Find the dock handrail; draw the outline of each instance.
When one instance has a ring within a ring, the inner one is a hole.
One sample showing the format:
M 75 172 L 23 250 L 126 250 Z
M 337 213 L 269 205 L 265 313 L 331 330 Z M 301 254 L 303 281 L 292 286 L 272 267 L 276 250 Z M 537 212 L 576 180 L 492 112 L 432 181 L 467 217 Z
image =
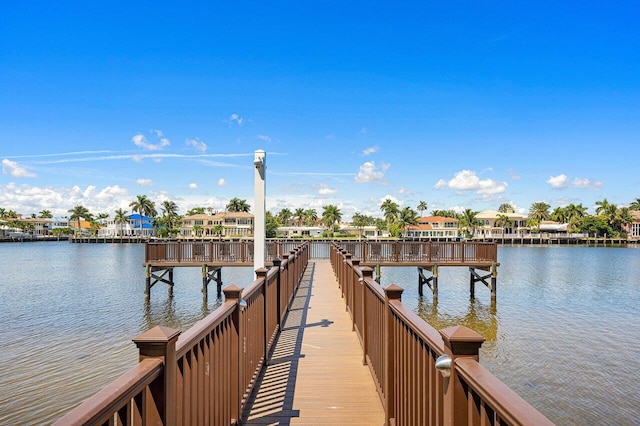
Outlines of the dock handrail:
M 239 422 L 246 401 L 256 383 L 256 378 L 280 329 L 281 321 L 291 301 L 309 260 L 309 242 L 304 242 L 273 261 L 274 267 L 268 270 L 264 268 L 257 270 L 257 278 L 244 289 L 232 284 L 224 289 L 225 301 L 221 306 L 181 335 L 178 330 L 157 326 L 135 338 L 134 341 L 139 348 L 139 364 L 55 422 L 54 425 L 121 424 L 235 424 Z
M 385 409 L 386 424 L 402 425 L 407 424 L 438 425 L 444 424 L 461 425 L 553 425 L 548 419 L 479 364 L 479 349 L 484 340 L 482 336 L 463 326 L 451 327 L 437 331 L 400 301 L 403 289 L 393 284 L 383 289 L 373 278 L 373 269 L 360 266 L 361 259 L 352 259 L 352 255 L 337 242 L 331 247 L 331 262 L 353 323 L 353 327 L 361 342 L 363 350 L 363 362 L 368 365 Z M 442 375 L 442 364 L 450 367 Z

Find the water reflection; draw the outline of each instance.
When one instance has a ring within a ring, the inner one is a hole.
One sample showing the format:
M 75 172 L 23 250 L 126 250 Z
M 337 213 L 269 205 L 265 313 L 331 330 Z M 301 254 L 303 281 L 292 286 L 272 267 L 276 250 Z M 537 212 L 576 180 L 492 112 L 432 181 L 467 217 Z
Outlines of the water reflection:
M 202 297 L 202 302 L 199 313 L 195 313 L 176 312 L 176 303 L 174 297 L 169 297 L 163 301 L 152 302 L 145 298 L 142 319 L 140 326 L 140 332 L 146 331 L 158 325 L 164 326 L 181 330 L 185 330 L 198 321 L 204 318 L 221 306 L 223 300 L 221 296 L 210 302 L 206 297 Z
M 439 312 L 437 299 L 433 300 L 423 296 L 418 298 L 416 313 L 433 327 L 439 330 L 450 326 L 459 325 L 463 325 L 475 331 L 485 337 L 487 342 L 495 341 L 498 334 L 498 330 L 497 307 L 495 301 L 487 304 L 477 299 L 469 301 L 468 308 L 463 314 L 459 314 L 453 315 L 446 312 Z

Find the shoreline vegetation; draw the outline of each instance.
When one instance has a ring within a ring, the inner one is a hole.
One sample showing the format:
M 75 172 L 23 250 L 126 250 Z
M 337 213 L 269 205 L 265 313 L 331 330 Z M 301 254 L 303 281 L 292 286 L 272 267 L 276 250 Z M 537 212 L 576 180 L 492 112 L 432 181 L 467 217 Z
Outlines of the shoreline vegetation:
M 511 204 L 504 203 L 491 213 L 493 217 L 480 219 L 483 212 L 467 209 L 463 211 L 431 209 L 432 217 L 450 218 L 455 220 L 457 238 L 479 241 L 505 241 L 546 240 L 561 242 L 600 240 L 633 242 L 640 237 L 640 197 L 621 208 L 605 199 L 595 202 L 595 214 L 589 214 L 587 208 L 580 204 L 555 207 L 541 201 L 532 203 L 527 214 L 517 212 Z M 35 231 L 34 220 L 52 220 L 54 214 L 48 209 L 24 218 L 22 214 L 0 207 L 0 229 L 5 238 L 23 240 L 53 236 L 73 238 L 80 236 L 84 238 L 116 238 L 123 232 L 116 232 L 116 236 L 99 236 L 99 230 L 106 227 L 110 220 L 121 230 L 128 223 L 134 233 L 127 238 L 147 238 L 142 232 L 143 218 L 149 221 L 149 230 L 155 236 L 162 238 L 187 238 L 196 239 L 203 234 L 204 228 L 199 223 L 191 227 L 187 233 L 183 232 L 183 220 L 191 216 L 218 213 L 213 207 L 193 207 L 181 215 L 177 203 L 165 199 L 156 209 L 156 203 L 143 194 L 129 204 L 133 214 L 119 207 L 113 215 L 106 213 L 93 214 L 86 206 L 78 205 L 68 211 L 69 215 L 64 217 L 67 226 L 55 226 L 41 233 Z M 285 207 L 276 213 L 266 211 L 266 238 L 276 238 L 278 228 L 295 226 L 300 227 L 308 226 L 323 227 L 322 237 L 351 238 L 350 234 L 342 232 L 344 225 L 360 231 L 360 238 L 365 227 L 375 229 L 376 239 L 389 237 L 400 238 L 411 236 L 409 232 L 420 224 L 428 205 L 426 201 L 420 201 L 414 209 L 387 198 L 379 206 L 381 217 L 355 212 L 348 223 L 342 222 L 343 213 L 338 206 L 331 204 L 323 206 L 321 214 L 314 209 L 297 208 L 293 211 Z M 250 213 L 251 207 L 245 199 L 234 197 L 225 206 L 225 212 Z M 545 226 L 551 223 L 562 227 L 563 233 L 545 232 Z M 222 238 L 223 226 L 219 224 L 214 233 L 206 238 Z M 137 211 L 139 228 L 134 227 L 133 215 Z M 443 240 L 438 237 L 427 237 L 431 241 Z

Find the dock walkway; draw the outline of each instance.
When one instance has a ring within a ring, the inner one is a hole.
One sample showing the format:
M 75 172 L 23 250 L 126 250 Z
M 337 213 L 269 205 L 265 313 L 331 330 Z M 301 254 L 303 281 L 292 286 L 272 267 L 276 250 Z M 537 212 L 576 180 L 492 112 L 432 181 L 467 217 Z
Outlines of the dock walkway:
M 259 384 L 248 401 L 243 423 L 251 425 L 268 424 L 288 425 L 293 424 L 347 424 L 384 425 L 384 411 L 368 367 L 362 364 L 362 350 L 356 334 L 352 330 L 352 322 L 341 299 L 341 293 L 329 260 L 313 259 L 308 265 L 266 369 L 258 380 Z

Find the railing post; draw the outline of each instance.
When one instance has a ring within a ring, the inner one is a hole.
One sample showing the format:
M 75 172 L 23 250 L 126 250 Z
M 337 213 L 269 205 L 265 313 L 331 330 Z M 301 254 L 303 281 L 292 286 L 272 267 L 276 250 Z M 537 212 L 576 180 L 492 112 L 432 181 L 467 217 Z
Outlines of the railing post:
M 231 379 L 231 383 L 229 391 L 230 395 L 230 406 L 231 424 L 238 424 L 241 417 L 241 403 L 244 392 L 243 384 L 243 369 L 245 353 L 244 331 L 241 326 L 242 322 L 240 316 L 242 288 L 233 284 L 223 289 L 225 300 L 235 302 L 236 308 L 232 315 L 232 323 L 236 333 L 232 335 L 231 350 L 229 365 Z
M 445 354 L 450 360 L 449 376 L 444 378 L 443 386 L 444 394 L 444 424 L 454 426 L 468 424 L 468 402 L 466 393 L 459 378 L 455 367 L 456 359 L 463 357 L 479 360 L 479 351 L 480 347 L 485 340 L 483 336 L 463 326 L 452 326 L 439 331 L 443 339 L 445 348 Z
M 292 293 L 290 288 L 289 271 L 288 273 L 289 261 L 288 263 L 289 254 L 283 254 L 282 257 L 283 257 L 283 261 L 286 265 L 284 271 L 284 277 L 287 296 L 287 308 L 288 308 L 291 301 L 291 299 Z
M 394 321 L 390 305 L 390 301 L 400 301 L 403 289 L 395 284 L 392 284 L 385 288 L 385 303 L 384 350 L 384 387 L 385 409 L 385 425 L 395 424 L 395 378 L 394 374 L 395 364 L 394 350 L 395 344 Z
M 349 263 L 351 262 L 352 255 L 349 253 L 345 253 L 345 287 L 342 289 L 345 295 L 346 303 L 346 308 L 352 308 L 353 304 L 352 303 L 352 291 L 353 285 L 352 287 L 353 276 L 352 271 L 350 271 Z M 354 312 L 351 312 L 351 316 L 353 317 Z
M 368 336 L 367 313 L 367 306 L 366 302 L 367 298 L 367 287 L 366 280 L 373 280 L 373 269 L 369 267 L 361 267 L 362 276 L 362 280 L 360 290 L 361 291 L 362 305 L 361 313 L 362 319 L 362 330 L 361 330 L 363 342 L 363 365 L 367 365 Z
M 282 261 L 277 257 L 272 260 L 273 268 L 277 268 L 276 278 L 277 294 L 276 299 L 277 297 L 277 322 L 278 330 L 281 330 L 281 323 L 282 311 L 281 296 L 282 292 L 281 285 L 281 272 L 280 268 Z
M 357 301 L 356 294 L 360 291 L 359 282 L 359 278 L 358 274 L 360 259 L 352 259 L 352 269 L 351 273 L 352 277 L 352 296 L 354 301 L 353 305 L 352 320 L 352 329 L 354 330 L 356 329 L 357 317 L 360 313 L 362 309 L 362 306 L 357 306 Z M 360 329 L 361 335 L 362 337 L 362 332 Z
M 133 339 L 139 350 L 139 361 L 149 358 L 159 358 L 163 360 L 164 367 L 162 378 L 158 383 L 150 385 L 151 398 L 146 399 L 148 419 L 149 424 L 157 424 L 172 425 L 176 424 L 177 378 L 177 365 L 175 344 L 181 331 L 161 326 L 157 326 Z M 153 402 L 154 406 L 150 406 Z
M 267 350 L 269 339 L 270 341 L 268 318 L 269 318 L 268 311 L 272 307 L 268 305 L 268 296 L 267 281 L 266 277 L 269 269 L 264 268 L 260 268 L 255 270 L 255 272 L 257 279 L 262 279 L 263 313 L 263 322 L 264 326 L 263 335 L 263 359 L 266 363 L 268 352 L 268 348 Z

